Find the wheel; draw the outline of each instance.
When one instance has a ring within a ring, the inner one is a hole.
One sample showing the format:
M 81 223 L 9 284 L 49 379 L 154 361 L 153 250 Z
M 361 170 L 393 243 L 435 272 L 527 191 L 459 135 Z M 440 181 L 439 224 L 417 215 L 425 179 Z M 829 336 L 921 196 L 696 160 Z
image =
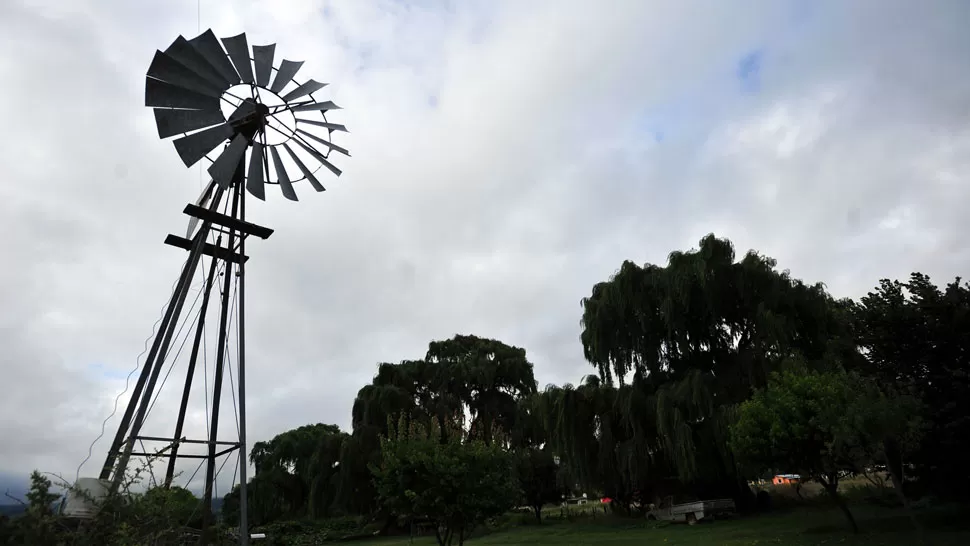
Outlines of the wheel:
M 688 513 L 686 517 L 686 521 L 688 525 L 695 525 L 697 522 L 697 520 L 694 514 L 695 513 Z

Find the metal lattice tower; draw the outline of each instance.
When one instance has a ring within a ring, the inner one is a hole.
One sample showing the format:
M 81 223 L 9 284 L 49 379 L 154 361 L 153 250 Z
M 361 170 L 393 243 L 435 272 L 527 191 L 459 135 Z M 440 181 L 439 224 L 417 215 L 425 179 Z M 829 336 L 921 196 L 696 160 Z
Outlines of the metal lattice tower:
M 240 541 L 248 543 L 246 475 L 245 393 L 245 241 L 251 235 L 266 240 L 273 230 L 246 221 L 246 192 L 264 201 L 266 184 L 278 185 L 285 199 L 297 201 L 294 184 L 306 180 L 317 192 L 326 190 L 316 176 L 322 167 L 338 177 L 342 172 L 329 161 L 332 152 L 350 156 L 347 150 L 331 142 L 332 133 L 346 131 L 345 126 L 329 122 L 327 113 L 340 108 L 330 101 L 318 101 L 313 95 L 327 85 L 310 79 L 301 83 L 294 78 L 304 62 L 285 60 L 274 67 L 275 44 L 249 47 L 245 33 L 219 40 L 210 29 L 191 40 L 180 36 L 164 51 L 157 51 L 146 75 L 146 106 L 152 106 L 160 138 L 176 137 L 173 144 L 187 168 L 207 159 L 210 181 L 198 200 L 183 210 L 191 217 L 185 237 L 169 235 L 165 243 L 188 251 L 188 255 L 98 477 L 116 492 L 133 456 L 168 457 L 164 486 L 172 484 L 177 459 L 202 458 L 206 467 L 203 501 L 203 538 L 210 523 L 217 459 L 238 452 L 240 496 Z M 171 358 L 172 343 L 191 285 L 205 255 L 210 259 L 201 294 L 201 309 L 195 327 L 178 413 L 172 434 L 144 435 L 142 429 L 161 386 L 158 381 L 166 360 Z M 184 438 L 183 431 L 193 384 L 198 381 L 197 368 L 213 286 L 220 284 L 218 331 L 214 379 L 211 389 L 211 412 L 207 438 Z M 238 375 L 238 440 L 219 440 L 219 419 L 231 319 L 235 319 Z M 179 449 L 188 446 L 204 446 L 205 454 L 193 455 Z M 163 444 L 152 453 L 142 446 L 148 441 Z M 230 306 L 232 279 L 237 279 L 235 304 Z

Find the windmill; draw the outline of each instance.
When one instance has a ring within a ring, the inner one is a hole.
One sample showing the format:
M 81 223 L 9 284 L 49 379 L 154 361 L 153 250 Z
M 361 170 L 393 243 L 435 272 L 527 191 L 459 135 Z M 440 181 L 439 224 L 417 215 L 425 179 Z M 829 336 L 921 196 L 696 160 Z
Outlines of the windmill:
M 239 456 L 240 514 L 240 539 L 248 543 L 246 506 L 245 369 L 245 243 L 248 236 L 268 239 L 273 230 L 245 221 L 245 193 L 265 201 L 266 185 L 277 185 L 285 199 L 297 201 L 295 185 L 304 180 L 315 190 L 322 193 L 321 173 L 342 174 L 329 160 L 332 152 L 349 156 L 349 152 L 331 141 L 334 132 L 346 132 L 345 126 L 328 121 L 327 114 L 340 108 L 330 101 L 318 101 L 313 95 L 327 85 L 311 79 L 301 82 L 296 79 L 303 62 L 284 59 L 274 66 L 276 44 L 251 46 L 244 33 L 219 40 L 210 29 L 193 39 L 178 38 L 164 51 L 157 50 L 148 70 L 145 87 L 146 106 L 152 107 L 160 139 L 173 138 L 175 149 L 187 168 L 206 160 L 210 180 L 195 203 L 185 206 L 184 213 L 191 216 L 185 236 L 169 235 L 164 243 L 189 251 L 97 480 L 88 477 L 77 482 L 81 488 L 97 495 L 118 490 L 132 457 L 151 456 L 168 458 L 164 485 L 172 484 L 177 458 L 194 457 L 206 464 L 202 514 L 203 537 L 210 521 L 217 460 L 234 452 Z M 158 436 L 142 435 L 142 428 L 160 390 L 158 381 L 166 361 L 172 358 L 173 338 L 194 278 L 206 256 L 211 260 L 201 291 L 201 306 L 194 330 L 174 431 Z M 218 293 L 218 337 L 211 390 L 206 391 L 207 406 L 211 395 L 211 415 L 207 415 L 208 433 L 205 439 L 183 437 L 183 430 L 202 345 L 210 299 L 217 281 L 222 284 Z M 227 442 L 219 439 L 219 417 L 225 370 L 233 371 L 227 364 L 230 323 L 234 317 L 237 337 L 239 439 Z M 186 454 L 185 448 L 203 446 L 204 454 Z M 145 442 L 162 443 L 151 453 Z M 83 514 L 86 507 L 79 505 L 74 513 Z

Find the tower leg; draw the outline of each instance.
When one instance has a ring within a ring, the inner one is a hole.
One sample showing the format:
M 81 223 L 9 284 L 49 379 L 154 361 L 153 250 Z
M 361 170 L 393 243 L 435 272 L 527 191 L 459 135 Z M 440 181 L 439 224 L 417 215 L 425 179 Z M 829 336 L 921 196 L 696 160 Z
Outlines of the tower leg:
M 151 400 L 152 392 L 173 334 L 194 274 L 202 254 L 203 247 L 212 223 L 207 221 L 201 226 L 194 241 L 173 296 L 167 309 L 140 376 L 119 427 L 101 472 L 101 479 L 106 479 L 115 470 L 109 492 L 116 492 L 122 480 L 134 443 Z M 223 190 L 217 186 L 209 209 L 215 211 L 221 198 Z M 137 415 L 132 416 L 137 406 Z
M 203 289 L 203 298 L 199 313 L 199 319 L 197 325 L 184 385 L 180 407 L 175 430 L 174 438 L 165 477 L 165 486 L 169 487 L 173 479 L 179 445 L 182 433 L 186 411 L 204 329 L 208 306 L 214 281 L 218 260 L 212 258 Z M 216 247 L 221 244 L 221 234 L 216 243 Z
M 226 352 L 226 340 L 228 332 L 228 316 L 232 275 L 232 262 L 227 261 L 224 274 L 219 329 L 219 335 L 213 391 L 213 401 L 211 419 L 210 434 L 206 464 L 206 477 L 203 504 L 203 514 L 202 535 L 203 545 L 207 537 L 207 531 L 213 516 L 212 511 L 212 501 L 216 467 L 216 442 L 218 438 L 219 413 L 220 407 L 223 375 Z M 233 186 L 232 215 L 236 216 L 238 210 L 239 196 L 241 184 L 237 183 Z M 228 248 L 233 250 L 236 240 L 236 230 L 229 228 Z
M 245 259 L 239 264 L 238 307 L 237 331 L 238 335 L 238 395 L 239 417 L 239 469 L 240 483 L 239 487 L 240 503 L 240 513 L 239 528 L 240 546 L 249 546 L 250 540 L 248 521 L 248 503 L 247 482 L 248 460 L 246 430 L 245 349 Z M 246 192 L 240 187 L 240 219 L 245 221 L 245 204 Z M 246 235 L 243 234 L 240 241 L 240 254 L 245 256 L 245 247 Z

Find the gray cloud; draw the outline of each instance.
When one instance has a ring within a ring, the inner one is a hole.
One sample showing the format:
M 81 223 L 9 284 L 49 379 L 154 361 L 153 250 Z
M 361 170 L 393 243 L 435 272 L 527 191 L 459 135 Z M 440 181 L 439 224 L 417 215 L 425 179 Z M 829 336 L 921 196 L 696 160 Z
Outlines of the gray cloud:
M 272 192 L 265 204 L 250 200 L 250 219 L 277 230 L 270 240 L 250 242 L 247 275 L 250 439 L 259 441 L 288 428 L 322 420 L 348 427 L 351 401 L 379 363 L 421 356 L 429 340 L 469 332 L 527 347 L 541 383 L 575 381 L 592 369 L 581 360 L 579 299 L 626 260 L 663 262 L 670 250 L 688 248 L 710 231 L 778 258 L 796 277 L 825 281 L 836 295 L 860 295 L 883 276 L 902 276 L 917 268 L 943 279 L 966 270 L 970 257 L 961 239 L 970 147 L 965 21 L 967 8 L 961 2 L 937 2 L 918 8 L 907 2 L 815 2 L 803 13 L 798 2 L 617 2 L 609 9 L 582 2 L 287 2 L 285 8 L 263 2 L 205 2 L 200 23 L 224 37 L 246 30 L 252 43 L 278 42 L 278 54 L 306 60 L 305 73 L 325 80 L 351 133 L 343 142 L 355 154 L 323 195 L 298 186 L 302 201 L 293 205 Z M 33 1 L 0 6 L 0 70 L 7 76 L 0 97 L 10 110 L 0 152 L 6 170 L 0 188 L 3 267 L 0 271 L 0 371 L 5 393 L 0 400 L 0 471 L 22 476 L 34 467 L 70 474 L 84 457 L 160 311 L 186 254 L 161 244 L 166 233 L 184 230 L 183 205 L 199 193 L 199 171 L 182 167 L 170 143 L 158 141 L 149 110 L 143 107 L 143 74 L 154 50 L 196 30 L 196 2 L 67 3 Z M 758 92 L 745 94 L 735 76 L 738 60 L 755 49 L 762 52 Z M 178 389 L 173 378 L 149 420 L 155 432 L 170 431 Z M 83 474 L 95 474 L 108 439 L 99 442 Z M 196 404 L 190 433 L 204 435 L 204 411 Z M 227 434 L 235 432 L 231 411 L 220 424 Z

